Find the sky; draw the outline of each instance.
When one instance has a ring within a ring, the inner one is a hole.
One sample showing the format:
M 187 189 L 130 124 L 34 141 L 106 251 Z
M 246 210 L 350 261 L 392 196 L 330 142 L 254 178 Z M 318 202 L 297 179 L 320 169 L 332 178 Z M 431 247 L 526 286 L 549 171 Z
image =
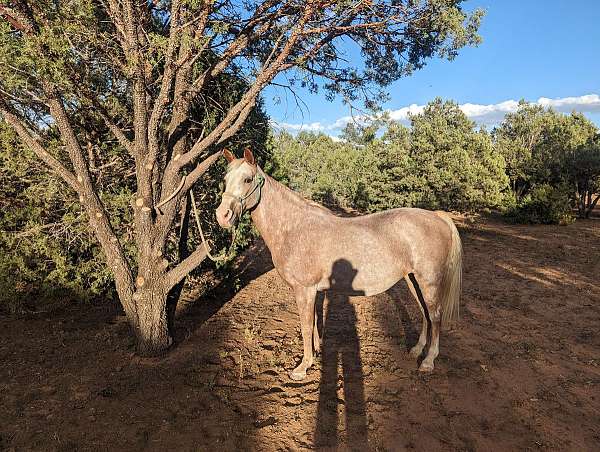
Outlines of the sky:
M 418 113 L 423 105 L 437 97 L 455 100 L 472 120 L 489 128 L 499 123 L 507 112 L 514 111 L 520 98 L 552 107 L 562 112 L 580 111 L 600 126 L 600 0 L 468 0 L 462 5 L 469 11 L 479 7 L 487 11 L 479 31 L 484 41 L 477 47 L 464 48 L 453 61 L 433 59 L 421 70 L 392 84 L 388 90 L 391 99 L 384 106 L 394 119 L 406 122 L 408 112 Z M 274 126 L 294 132 L 301 130 L 321 131 L 335 137 L 351 118 L 350 109 L 339 100 L 328 102 L 323 95 L 313 95 L 299 90 L 304 106 L 299 110 L 292 96 L 280 88 L 270 87 L 264 93 L 266 108 Z

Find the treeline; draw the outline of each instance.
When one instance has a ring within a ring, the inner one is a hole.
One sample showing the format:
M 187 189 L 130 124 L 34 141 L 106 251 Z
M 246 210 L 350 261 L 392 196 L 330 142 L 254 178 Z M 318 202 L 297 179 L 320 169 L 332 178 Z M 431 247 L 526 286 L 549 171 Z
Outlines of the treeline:
M 383 118 L 367 125 L 348 124 L 336 141 L 328 135 L 302 132 L 295 137 L 283 131 L 274 136 L 272 164 L 274 175 L 305 195 L 331 206 L 337 205 L 367 212 L 399 207 L 417 207 L 463 211 L 479 211 L 483 209 L 501 209 L 511 220 L 529 223 L 570 223 L 575 216 L 588 217 L 598 201 L 600 188 L 600 143 L 597 126 L 580 114 L 563 115 L 551 109 L 522 102 L 516 112 L 507 115 L 502 123 L 490 132 L 471 121 L 454 102 L 437 99 L 427 105 L 421 114 L 410 115 L 410 127 Z

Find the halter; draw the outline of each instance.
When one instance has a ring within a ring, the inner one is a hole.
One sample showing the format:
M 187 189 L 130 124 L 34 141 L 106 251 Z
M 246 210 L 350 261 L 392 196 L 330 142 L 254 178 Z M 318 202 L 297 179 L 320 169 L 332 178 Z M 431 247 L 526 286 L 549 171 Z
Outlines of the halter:
M 191 202 L 197 226 L 203 243 L 205 247 L 208 258 L 215 262 L 220 262 L 230 260 L 235 254 L 235 242 L 237 230 L 237 227 L 233 229 L 231 245 L 228 252 L 219 256 L 213 256 L 210 251 L 210 247 L 204 236 L 196 206 L 193 190 L 190 190 Z M 247 198 L 248 199 L 258 188 L 259 192 L 257 204 L 260 200 L 261 196 L 261 189 L 264 184 L 265 180 L 264 176 L 257 171 L 253 179 L 255 182 L 254 186 L 247 194 L 242 197 L 237 196 L 227 192 L 223 192 L 223 196 L 227 195 L 240 204 L 241 210 L 240 215 L 243 214 L 245 209 L 244 202 Z
M 253 178 L 254 184 L 253 188 L 245 195 L 241 197 L 228 192 L 223 192 L 222 196 L 224 197 L 227 196 L 234 199 L 240 206 L 241 210 L 240 215 L 245 212 L 245 200 L 247 199 L 258 189 L 259 191 L 257 203 L 260 201 L 261 195 L 261 189 L 265 182 L 265 179 L 259 171 L 257 171 Z

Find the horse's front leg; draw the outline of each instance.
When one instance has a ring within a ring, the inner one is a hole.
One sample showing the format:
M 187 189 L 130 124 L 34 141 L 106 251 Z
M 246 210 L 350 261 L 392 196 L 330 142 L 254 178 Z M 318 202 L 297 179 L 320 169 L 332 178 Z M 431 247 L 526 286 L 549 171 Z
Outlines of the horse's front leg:
M 305 379 L 307 369 L 311 367 L 314 361 L 313 352 L 313 332 L 315 316 L 315 311 L 316 287 L 304 287 L 300 286 L 294 288 L 295 295 L 298 307 L 300 318 L 301 329 L 303 341 L 303 359 L 299 366 L 294 369 L 290 374 L 291 379 L 299 381 Z

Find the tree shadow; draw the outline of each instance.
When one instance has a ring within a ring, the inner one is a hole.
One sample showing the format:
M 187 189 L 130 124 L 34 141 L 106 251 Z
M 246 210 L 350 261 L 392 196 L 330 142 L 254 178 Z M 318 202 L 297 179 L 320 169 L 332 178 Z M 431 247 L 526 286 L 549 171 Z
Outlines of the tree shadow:
M 252 281 L 271 270 L 273 266 L 270 254 L 262 239 L 258 239 L 253 246 L 248 249 L 237 259 L 232 276 L 237 280 L 237 284 L 232 284 L 232 277 L 223 277 L 217 285 L 189 301 L 180 304 L 176 314 L 174 347 L 181 344 L 192 332 L 201 328 L 204 323 L 212 317 L 224 306 L 241 290 Z
M 365 295 L 362 291 L 354 291 L 351 286 L 357 272 L 347 260 L 341 259 L 334 263 L 330 280 L 330 290 L 327 296 L 327 314 L 323 322 L 322 365 L 315 435 L 315 446 L 337 448 L 339 441 L 339 414 L 342 410 L 340 404 L 344 406 L 346 443 L 351 449 L 362 450 L 368 449 L 368 438 L 364 388 L 364 378 L 360 353 L 360 346 L 357 328 L 357 318 L 354 306 L 350 303 L 349 296 Z M 343 399 L 337 398 L 338 386 L 343 387 Z M 318 306 L 322 304 L 324 297 L 321 293 L 317 300 Z M 341 363 L 341 375 L 338 375 L 338 368 Z

